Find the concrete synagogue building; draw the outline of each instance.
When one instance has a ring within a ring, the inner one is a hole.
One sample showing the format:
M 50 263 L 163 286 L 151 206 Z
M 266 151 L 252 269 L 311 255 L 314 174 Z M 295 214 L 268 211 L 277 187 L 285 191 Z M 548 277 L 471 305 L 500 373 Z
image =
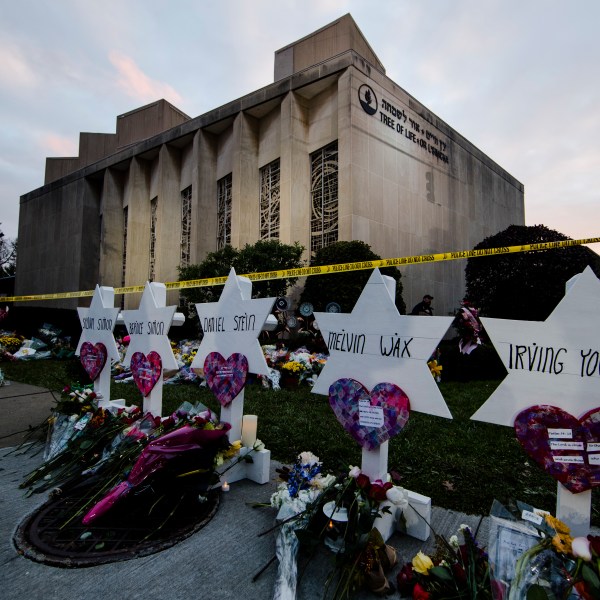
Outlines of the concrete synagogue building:
M 47 158 L 44 186 L 21 197 L 18 239 L 19 247 L 16 295 L 95 289 L 95 284 L 117 287 L 178 280 L 178 267 L 201 262 L 208 253 L 229 244 L 238 247 L 261 240 L 278 239 L 285 243 L 300 242 L 310 253 L 339 240 L 363 240 L 384 258 L 464 250 L 513 224 L 524 224 L 524 186 L 390 79 L 383 66 L 349 14 L 275 53 L 274 83 L 192 119 L 163 99 L 117 117 L 116 134 L 80 133 L 78 158 Z M 427 292 L 435 297 L 435 313 L 442 316 L 457 307 L 464 293 L 464 260 L 402 267 L 405 303 L 409 309 Z M 47 307 L 75 308 L 78 299 L 36 303 Z M 139 295 L 125 295 L 125 307 L 136 309 Z M 168 302 L 177 304 L 178 292 L 170 292 Z

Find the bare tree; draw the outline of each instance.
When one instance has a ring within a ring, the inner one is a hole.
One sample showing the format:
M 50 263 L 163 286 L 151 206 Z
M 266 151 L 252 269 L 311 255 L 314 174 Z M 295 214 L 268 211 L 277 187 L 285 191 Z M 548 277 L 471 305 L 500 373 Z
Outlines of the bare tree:
M 0 229 L 0 277 L 5 277 L 15 275 L 16 265 L 17 241 L 6 238 L 5 234 Z

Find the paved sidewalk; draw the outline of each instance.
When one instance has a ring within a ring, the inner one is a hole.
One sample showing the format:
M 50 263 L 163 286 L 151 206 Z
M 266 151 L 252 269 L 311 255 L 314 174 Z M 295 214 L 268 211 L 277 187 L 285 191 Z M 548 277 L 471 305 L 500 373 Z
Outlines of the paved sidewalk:
M 44 565 L 19 555 L 13 543 L 13 535 L 19 523 L 47 499 L 46 493 L 26 498 L 19 485 L 26 475 L 41 462 L 41 453 L 26 452 L 15 448 L 23 439 L 22 431 L 43 421 L 53 404 L 51 393 L 41 388 L 12 382 L 0 388 L 0 433 L 2 446 L 12 445 L 0 450 L 0 578 L 3 600 L 73 600 L 93 596 L 95 600 L 165 600 L 226 600 L 230 599 L 269 600 L 272 596 L 278 561 L 273 562 L 254 583 L 251 578 L 275 556 L 275 533 L 257 536 L 273 526 L 275 511 L 269 508 L 252 508 L 251 503 L 267 503 L 276 486 L 275 461 L 271 466 L 271 481 L 262 486 L 249 481 L 232 483 L 230 492 L 223 494 L 220 506 L 214 518 L 200 531 L 171 548 L 150 556 L 93 567 L 68 569 Z M 325 583 L 333 564 L 333 555 L 323 549 L 309 564 L 299 584 L 297 594 L 298 600 L 314 600 L 322 596 Z M 480 517 L 433 508 L 432 526 L 438 532 L 448 536 L 455 533 L 462 522 L 476 529 Z M 420 549 L 431 550 L 434 545 L 433 535 L 426 543 L 395 533 L 389 541 L 398 551 L 400 561 L 394 573 Z M 488 540 L 488 518 L 482 522 L 479 537 L 483 544 Z M 372 594 L 362 593 L 358 599 L 375 598 Z
M 51 392 L 44 388 L 6 380 L 5 385 L 0 386 L 0 435 L 0 448 L 17 446 L 25 440 L 29 428 L 38 426 L 49 416 L 51 410 L 55 403 Z
M 5 600 L 73 600 L 93 596 L 95 600 L 141 599 L 146 600 L 224 600 L 228 599 L 269 600 L 272 595 L 277 566 L 275 561 L 254 583 L 251 578 L 274 556 L 275 540 L 274 533 L 256 537 L 274 524 L 275 511 L 268 508 L 254 508 L 249 505 L 255 502 L 267 502 L 275 488 L 275 463 L 272 464 L 272 481 L 262 486 L 248 481 L 234 482 L 229 493 L 223 494 L 221 504 L 214 518 L 200 531 L 171 548 L 150 556 L 88 568 L 66 569 L 37 563 L 18 554 L 13 543 L 14 531 L 23 518 L 46 500 L 46 495 L 25 498 L 18 486 L 26 473 L 35 468 L 41 458 L 0 449 L 0 505 L 2 512 L 0 523 L 0 580 L 3 584 L 1 597 Z M 322 596 L 324 585 L 333 563 L 333 555 L 324 549 L 310 563 L 298 587 L 297 600 L 315 600 Z M 432 524 L 437 531 L 449 535 L 454 534 L 462 522 L 476 528 L 480 518 L 434 508 Z M 433 538 L 426 542 L 395 534 L 388 542 L 398 549 L 401 564 L 410 559 L 422 548 L 432 549 Z M 487 538 L 487 518 L 480 529 L 480 537 Z M 358 599 L 375 598 L 372 594 L 364 593 Z

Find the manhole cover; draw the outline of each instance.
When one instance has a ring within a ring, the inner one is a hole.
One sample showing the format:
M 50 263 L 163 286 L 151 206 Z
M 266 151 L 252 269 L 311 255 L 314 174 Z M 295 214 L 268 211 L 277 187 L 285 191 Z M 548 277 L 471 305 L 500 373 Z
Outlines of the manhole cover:
M 14 540 L 18 552 L 33 560 L 58 567 L 86 567 L 145 556 L 168 548 L 196 532 L 211 520 L 217 510 L 220 499 L 220 490 L 214 490 L 200 496 L 196 490 L 177 489 L 160 494 L 148 486 L 130 495 L 90 525 L 83 525 L 82 517 L 93 504 L 90 499 L 98 490 L 88 484 L 70 490 L 68 494 L 52 498 L 22 522 L 15 533 Z

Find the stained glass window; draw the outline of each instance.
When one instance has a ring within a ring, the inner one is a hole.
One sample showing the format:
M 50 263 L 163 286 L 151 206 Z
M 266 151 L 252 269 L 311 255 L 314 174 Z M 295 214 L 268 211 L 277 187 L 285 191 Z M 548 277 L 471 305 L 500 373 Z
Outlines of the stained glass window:
M 263 167 L 260 171 L 260 240 L 279 239 L 280 217 L 280 160 L 278 159 Z
M 231 243 L 231 218 L 232 196 L 232 175 L 230 174 L 217 181 L 217 250 Z
M 321 149 L 311 155 L 311 253 L 314 254 L 318 250 L 331 244 L 338 240 L 338 146 L 337 141 Z

